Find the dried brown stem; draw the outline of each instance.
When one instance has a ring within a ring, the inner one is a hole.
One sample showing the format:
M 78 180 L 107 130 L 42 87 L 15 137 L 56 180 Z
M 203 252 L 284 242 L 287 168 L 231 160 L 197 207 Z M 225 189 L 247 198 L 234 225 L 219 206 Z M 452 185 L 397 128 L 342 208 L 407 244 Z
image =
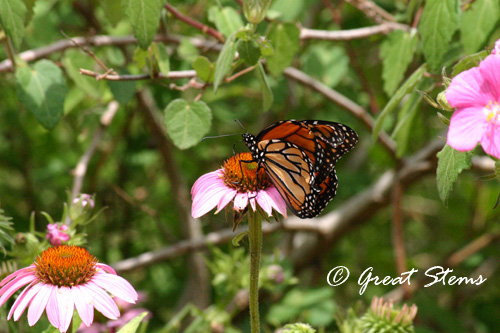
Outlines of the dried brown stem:
M 74 180 L 72 189 L 71 193 L 72 199 L 76 197 L 81 191 L 83 185 L 83 181 L 87 171 L 88 165 L 97 148 L 98 145 L 106 129 L 110 124 L 116 113 L 120 104 L 116 101 L 111 101 L 108 105 L 107 109 L 100 119 L 100 123 L 94 134 L 90 145 L 80 159 L 73 171 Z M 66 221 L 66 223 L 70 224 L 70 221 Z
M 110 73 L 116 74 L 113 70 L 108 68 L 95 54 L 95 53 L 83 45 L 82 45 L 76 40 L 71 38 L 62 31 L 60 31 L 60 33 L 77 47 L 79 48 L 88 55 L 94 59 L 99 66 L 109 74 Z
M 86 69 L 80 69 L 80 74 L 88 76 L 94 77 L 98 80 L 121 81 L 135 81 L 139 80 L 162 79 L 174 79 L 191 78 L 196 76 L 196 71 L 192 70 L 178 71 L 171 71 L 166 75 L 162 73 L 157 73 L 153 78 L 150 74 L 128 75 L 109 75 L 97 73 Z
M 367 0 L 345 0 L 346 2 L 351 4 L 357 8 L 364 13 L 368 17 L 372 19 L 377 23 L 382 23 L 385 21 L 394 22 L 397 20 L 392 15 L 371 1 Z
M 402 205 L 403 188 L 401 184 L 397 178 L 393 188 L 393 210 L 392 233 L 392 240 L 397 270 L 398 275 L 407 272 L 406 255 L 405 245 L 404 238 L 404 232 L 402 210 L 401 203 Z M 412 295 L 412 291 L 409 285 L 403 284 L 402 286 L 404 290 L 405 295 L 405 299 L 409 299 Z
M 295 80 L 312 89 L 320 93 L 325 97 L 348 111 L 357 118 L 368 128 L 372 131 L 374 127 L 374 119 L 367 113 L 365 109 L 351 100 L 325 85 L 320 81 L 313 78 L 296 68 L 289 67 L 285 69 L 284 74 L 288 77 Z M 396 154 L 396 146 L 393 140 L 385 133 L 381 131 L 379 138 L 382 144 L 393 158 L 395 160 L 399 160 Z
M 153 98 L 146 90 L 136 93 L 139 106 L 139 110 L 153 138 L 156 142 L 158 151 L 163 160 L 164 168 L 170 183 L 175 202 L 175 206 L 179 213 L 187 238 L 191 241 L 196 241 L 204 237 L 200 224 L 192 218 L 191 213 L 190 201 L 190 196 L 172 151 L 173 149 L 172 144 L 168 141 L 165 129 L 158 113 L 158 110 Z M 189 275 L 186 289 L 185 298 L 180 302 L 190 301 L 201 308 L 208 306 L 209 302 L 209 280 L 208 271 L 203 258 L 200 254 L 196 253 L 191 255 L 189 264 L 191 272 Z

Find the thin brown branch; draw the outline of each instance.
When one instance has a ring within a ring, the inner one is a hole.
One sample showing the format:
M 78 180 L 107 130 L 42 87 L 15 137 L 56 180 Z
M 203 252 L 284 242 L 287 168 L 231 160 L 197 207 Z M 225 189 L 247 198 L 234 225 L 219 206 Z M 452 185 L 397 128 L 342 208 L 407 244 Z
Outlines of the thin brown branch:
M 333 31 L 308 29 L 306 28 L 301 28 L 300 35 L 301 40 L 317 39 L 322 40 L 338 41 L 360 39 L 379 34 L 387 34 L 394 30 L 408 30 L 411 28 L 409 26 L 402 24 L 390 22 L 386 22 L 379 25 L 354 29 Z
M 71 193 L 72 199 L 76 197 L 81 191 L 83 184 L 84 178 L 86 174 L 89 163 L 106 129 L 110 124 L 118 109 L 119 105 L 118 101 L 113 101 L 108 104 L 107 110 L 101 117 L 99 126 L 94 133 L 92 140 L 90 145 L 80 159 L 73 171 L 74 180 L 72 189 Z M 69 220 L 65 222 L 70 223 Z
M 245 74 L 250 72 L 254 70 L 257 65 L 253 65 L 253 66 L 248 67 L 242 70 L 241 71 L 234 74 L 230 77 L 227 77 L 225 80 L 225 82 L 230 82 Z
M 222 43 L 225 41 L 224 37 L 221 33 L 214 29 L 202 23 L 197 21 L 190 17 L 185 15 L 180 12 L 174 7 L 167 2 L 164 7 L 175 17 L 189 25 L 203 32 L 204 33 L 212 36 Z
M 402 205 L 403 187 L 397 178 L 393 188 L 393 210 L 392 233 L 392 240 L 398 276 L 408 271 L 406 261 L 406 254 L 404 238 L 404 231 L 403 222 Z M 411 298 L 412 292 L 410 286 L 406 284 L 402 284 L 405 294 L 405 299 Z
M 26 62 L 34 61 L 48 56 L 56 52 L 60 52 L 70 48 L 76 47 L 75 42 L 83 46 L 107 46 L 114 45 L 118 46 L 122 45 L 137 44 L 137 39 L 133 36 L 110 36 L 100 35 L 102 36 L 84 37 L 73 37 L 72 41 L 63 39 L 46 46 L 31 50 L 25 51 L 17 55 L 20 59 Z M 196 37 L 193 37 L 188 39 L 192 45 L 196 47 L 210 50 L 212 49 L 218 51 L 223 46 L 216 41 L 209 41 L 205 39 Z M 159 42 L 179 44 L 183 37 L 176 35 L 157 35 L 154 40 L 155 42 Z M 12 71 L 12 65 L 11 60 L 7 59 L 0 63 L 0 72 Z
M 34 61 L 48 56 L 54 53 L 63 51 L 69 48 L 77 47 L 75 43 L 81 46 L 103 46 L 137 44 L 137 39 L 133 36 L 110 36 L 100 35 L 89 37 L 73 37 L 69 40 L 63 39 L 49 45 L 35 49 L 22 52 L 17 56 L 22 60 L 26 62 Z M 317 30 L 301 28 L 301 35 L 303 39 L 318 39 L 323 37 L 329 40 L 346 40 L 369 37 L 374 34 L 387 33 L 395 29 L 399 29 L 408 30 L 407 26 L 401 24 L 389 23 L 386 22 L 379 26 L 347 30 L 331 31 Z M 212 41 L 196 37 L 189 38 L 192 45 L 198 48 L 209 50 L 220 51 L 222 45 L 217 41 Z M 159 42 L 179 44 L 183 37 L 178 35 L 169 35 L 159 34 L 154 39 L 155 42 Z M 0 72 L 5 72 L 14 70 L 10 58 L 0 62 Z
M 6 32 L 2 32 L 3 36 L 0 36 L 0 38 L 2 41 L 4 45 L 4 47 L 8 60 L 12 65 L 13 69 L 14 68 L 16 67 L 15 56 L 15 52 L 12 46 L 12 44 L 9 36 L 4 33 Z
M 321 235 L 330 246 L 338 239 L 356 226 L 369 221 L 368 217 L 389 204 L 391 191 L 397 176 L 404 185 L 417 180 L 435 170 L 435 163 L 431 162 L 434 158 L 436 153 L 444 144 L 440 141 L 433 143 L 424 149 L 411 160 L 397 173 L 393 171 L 387 171 L 371 186 L 359 194 L 349 199 L 332 212 L 313 220 L 304 220 L 297 217 L 290 217 L 279 223 L 263 224 L 263 233 L 268 234 L 281 229 L 289 231 L 309 231 Z M 236 235 L 248 229 L 246 226 L 241 226 L 233 233 L 231 228 L 207 234 L 203 239 L 186 240 L 159 250 L 146 253 L 134 258 L 130 258 L 113 264 L 114 269 L 121 272 L 135 269 L 177 257 L 190 252 L 206 249 L 209 244 L 221 244 L 229 242 Z M 305 255 L 304 252 L 295 251 L 298 255 L 292 259 L 297 266 L 304 264 L 303 259 L 307 257 L 310 258 L 310 254 Z
M 67 39 L 72 42 L 75 46 L 79 48 L 88 55 L 94 59 L 99 66 L 104 70 L 108 72 L 108 74 L 112 72 L 116 74 L 113 70 L 108 68 L 95 54 L 94 52 L 93 52 L 84 45 L 80 45 L 78 41 L 71 38 L 62 31 L 59 32 Z
M 293 67 L 289 67 L 285 69 L 284 74 L 288 77 L 297 81 L 321 94 L 331 101 L 348 111 L 362 122 L 366 127 L 372 131 L 374 127 L 374 119 L 367 113 L 365 109 L 348 98 L 327 86 L 318 80 Z M 396 146 L 393 140 L 385 133 L 381 131 L 379 138 L 382 144 L 394 159 L 398 160 L 396 153 Z
M 346 2 L 351 4 L 357 8 L 364 13 L 368 17 L 372 19 L 377 23 L 382 23 L 385 21 L 394 22 L 397 20 L 392 15 L 371 1 L 369 0 L 345 0 Z
M 139 80 L 162 79 L 174 79 L 191 78 L 196 76 L 196 71 L 192 70 L 178 71 L 171 71 L 166 75 L 162 73 L 157 73 L 153 77 L 149 74 L 127 75 L 110 75 L 97 73 L 86 69 L 80 69 L 80 74 L 88 76 L 94 77 L 98 80 L 121 81 L 135 81 Z
M 158 151 L 163 160 L 164 168 L 170 183 L 176 209 L 178 210 L 186 236 L 191 241 L 196 241 L 204 238 L 201 225 L 191 217 L 190 196 L 172 151 L 173 149 L 172 145 L 167 138 L 166 131 L 158 113 L 158 109 L 153 98 L 145 89 L 136 94 L 139 106 L 139 110 L 153 138 L 156 142 Z M 205 264 L 204 259 L 200 254 L 196 253 L 191 255 L 189 265 L 193 273 L 189 275 L 184 297 L 181 298 L 181 303 L 190 301 L 201 308 L 208 306 L 209 302 L 209 279 L 208 270 Z

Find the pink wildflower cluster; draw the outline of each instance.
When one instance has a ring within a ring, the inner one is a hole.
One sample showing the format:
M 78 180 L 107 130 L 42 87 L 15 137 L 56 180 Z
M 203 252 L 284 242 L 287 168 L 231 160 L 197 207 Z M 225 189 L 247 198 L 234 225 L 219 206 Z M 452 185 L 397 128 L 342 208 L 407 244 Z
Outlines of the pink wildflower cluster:
M 47 226 L 47 230 L 46 239 L 48 239 L 52 246 L 58 246 L 62 244 L 62 242 L 67 242 L 70 238 L 70 236 L 66 233 L 65 233 L 69 228 L 66 224 L 59 225 L 55 223 L 53 224 L 48 224 Z

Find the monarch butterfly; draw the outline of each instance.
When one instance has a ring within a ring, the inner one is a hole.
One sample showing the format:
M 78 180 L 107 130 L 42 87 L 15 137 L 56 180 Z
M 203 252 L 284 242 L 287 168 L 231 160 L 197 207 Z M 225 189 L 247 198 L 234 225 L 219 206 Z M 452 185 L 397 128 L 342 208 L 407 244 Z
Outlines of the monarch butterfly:
M 358 140 L 358 136 L 356 132 L 344 124 L 333 122 L 313 120 L 288 120 L 278 122 L 262 130 L 257 136 L 247 133 L 243 134 L 243 140 L 250 150 L 254 160 L 259 166 L 264 168 L 270 179 L 295 215 L 301 218 L 312 218 L 318 215 L 335 196 L 338 182 L 335 170 L 335 164 L 341 157 L 355 146 Z

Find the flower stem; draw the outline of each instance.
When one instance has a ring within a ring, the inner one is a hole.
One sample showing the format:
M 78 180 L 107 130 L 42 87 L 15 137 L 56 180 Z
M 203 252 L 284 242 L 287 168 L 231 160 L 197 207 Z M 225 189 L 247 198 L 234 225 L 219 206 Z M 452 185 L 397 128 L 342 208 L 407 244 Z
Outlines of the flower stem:
M 258 212 L 253 212 L 249 209 L 249 234 L 250 256 L 250 284 L 249 305 L 250 311 L 251 333 L 260 333 L 259 308 L 258 300 L 259 294 L 259 274 L 262 245 L 262 221 Z

